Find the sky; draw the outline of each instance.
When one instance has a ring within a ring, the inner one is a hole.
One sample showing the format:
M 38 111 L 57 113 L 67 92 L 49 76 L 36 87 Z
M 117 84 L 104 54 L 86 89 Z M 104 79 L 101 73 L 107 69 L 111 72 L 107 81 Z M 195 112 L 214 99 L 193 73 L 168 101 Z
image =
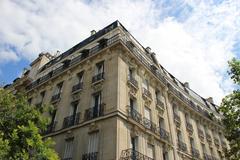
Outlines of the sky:
M 4 84 L 11 83 L 16 77 L 20 76 L 24 68 L 42 52 L 49 52 L 55 55 L 58 50 L 62 53 L 89 36 L 92 29 L 99 30 L 118 19 L 142 45 L 146 47 L 149 46 L 156 55 L 159 61 L 165 68 L 182 82 L 189 82 L 191 88 L 205 98 L 212 96 L 215 103 L 220 104 L 222 98 L 234 89 L 234 85 L 227 74 L 228 66 L 227 61 L 234 57 L 240 58 L 240 0 L 132 0 L 66 0 L 27 0 L 23 1 L 17 0 L 0 0 L 0 84 Z

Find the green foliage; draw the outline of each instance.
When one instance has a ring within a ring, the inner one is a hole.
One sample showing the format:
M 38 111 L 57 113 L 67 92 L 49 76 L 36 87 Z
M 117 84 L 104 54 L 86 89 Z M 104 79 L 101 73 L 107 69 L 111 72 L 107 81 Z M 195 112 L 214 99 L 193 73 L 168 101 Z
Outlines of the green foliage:
M 231 160 L 239 160 L 240 158 L 240 90 L 236 89 L 229 95 L 224 98 L 219 109 L 221 113 L 222 113 L 224 117 L 222 120 L 222 122 L 225 128 L 225 135 L 230 144 L 230 148 L 226 153 L 226 157 Z M 234 59 L 233 60 L 229 62 L 230 69 L 229 73 L 231 77 L 231 78 L 237 86 L 237 88 L 239 88 L 240 82 L 240 60 Z
M 51 139 L 47 139 L 43 140 L 43 138 L 39 132 L 46 129 L 48 123 L 48 119 L 44 117 L 42 113 L 46 111 L 45 109 L 41 109 L 36 107 L 37 106 L 29 105 L 25 96 L 21 95 L 22 94 L 14 95 L 12 94 L 0 89 L 0 159 L 7 160 L 17 160 L 15 159 L 26 160 L 30 159 L 33 160 L 55 160 L 59 159 L 56 153 L 52 148 L 53 143 Z M 49 107 L 43 107 L 47 109 Z

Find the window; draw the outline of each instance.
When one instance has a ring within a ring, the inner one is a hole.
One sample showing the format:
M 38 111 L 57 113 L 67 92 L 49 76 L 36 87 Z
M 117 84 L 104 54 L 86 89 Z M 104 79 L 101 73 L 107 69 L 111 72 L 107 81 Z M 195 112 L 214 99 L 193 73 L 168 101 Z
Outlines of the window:
M 142 84 L 144 89 L 148 90 L 149 88 L 149 84 L 147 80 L 145 79 L 144 79 Z
M 177 131 L 177 135 L 178 141 L 182 141 L 182 136 L 181 131 Z
M 100 74 L 104 72 L 104 62 L 100 62 L 96 64 L 96 66 L 95 75 L 96 75 Z
M 81 72 L 77 74 L 77 78 L 75 84 L 79 84 L 83 82 L 83 77 L 84 71 Z
M 31 105 L 32 102 L 32 98 L 30 98 L 27 100 L 29 105 Z
M 151 110 L 149 108 L 145 107 L 144 110 L 144 117 L 149 120 L 151 120 Z
M 136 110 L 136 101 L 132 98 L 130 98 L 130 108 Z
M 58 83 L 54 92 L 54 95 L 60 94 L 62 90 L 63 82 L 59 83 Z
M 45 95 L 45 91 L 42 91 L 40 94 L 40 103 L 42 103 L 44 99 Z
M 51 120 L 51 124 L 53 124 L 55 120 L 56 116 L 56 114 L 57 110 L 55 108 L 54 110 L 50 112 Z
M 168 156 L 168 152 L 164 151 L 163 152 L 163 160 L 168 160 L 169 159 Z
M 131 147 L 133 151 L 139 150 L 138 149 L 138 137 L 131 137 L 131 141 L 130 146 L 131 144 L 130 149 Z
M 173 104 L 173 110 L 174 114 L 177 114 L 178 110 L 176 104 Z
M 148 144 L 147 147 L 147 156 L 153 159 L 154 159 L 154 146 L 150 144 Z
M 134 77 L 134 70 L 131 68 L 129 68 L 129 73 L 128 77 L 129 79 L 133 79 Z
M 164 119 L 161 117 L 159 117 L 159 127 L 163 129 L 165 128 L 165 126 Z
M 160 100 L 161 98 L 161 92 L 158 90 L 155 91 L 156 99 Z
M 71 159 L 73 155 L 73 140 L 75 139 L 71 138 L 69 140 L 68 138 L 65 142 L 65 147 L 63 159 Z
M 99 132 L 95 132 L 90 134 L 89 135 L 88 149 L 88 153 L 91 153 L 98 152 L 98 148 L 99 138 Z
M 206 153 L 206 149 L 205 144 L 201 144 L 203 153 Z
M 76 115 L 77 111 L 78 102 L 73 102 L 71 105 L 70 113 L 70 117 L 72 115 Z
M 191 148 L 194 148 L 195 144 L 194 146 L 194 139 L 192 138 L 190 138 L 190 144 Z
M 95 93 L 93 96 L 92 100 L 93 102 L 92 101 L 93 105 L 93 116 L 96 117 L 100 116 L 102 108 L 101 107 L 101 102 L 102 104 L 101 100 L 102 102 L 101 97 L 101 92 L 97 92 L 99 93 Z
M 187 123 L 190 123 L 190 119 L 188 114 L 186 112 L 185 117 L 185 119 Z

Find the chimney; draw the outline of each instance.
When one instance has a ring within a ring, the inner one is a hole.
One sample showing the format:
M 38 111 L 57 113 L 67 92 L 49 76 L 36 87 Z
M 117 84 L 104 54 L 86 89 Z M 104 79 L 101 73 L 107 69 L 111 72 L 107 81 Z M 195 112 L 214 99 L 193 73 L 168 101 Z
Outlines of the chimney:
M 95 32 L 97 31 L 93 30 L 89 33 L 91 33 L 91 36 L 95 34 L 97 33 Z
M 205 99 L 207 100 L 207 101 L 211 103 L 215 103 L 214 102 L 212 97 L 209 97 Z
M 146 47 L 146 51 L 149 53 L 151 53 L 151 48 L 150 47 Z
M 189 82 L 185 82 L 184 85 L 186 88 L 189 88 Z

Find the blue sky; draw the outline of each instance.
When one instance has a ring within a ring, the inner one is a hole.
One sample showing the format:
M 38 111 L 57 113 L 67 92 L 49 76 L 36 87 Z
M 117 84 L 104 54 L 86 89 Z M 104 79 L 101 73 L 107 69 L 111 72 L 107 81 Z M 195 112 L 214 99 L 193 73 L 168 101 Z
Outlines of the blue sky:
M 220 102 L 221 98 L 233 89 L 233 84 L 226 74 L 227 68 L 227 61 L 233 57 L 240 57 L 240 18 L 240 5 L 239 0 L 197 0 L 193 1 L 187 0 L 160 0 L 156 1 L 148 0 L 124 0 L 120 1 L 110 0 L 90 1 L 86 0 L 82 1 L 72 0 L 55 0 L 49 1 L 45 0 L 39 1 L 35 0 L 29 1 L 3 0 L 0 3 L 0 22 L 1 26 L 0 35 L 0 82 L 5 84 L 10 83 L 17 77 L 21 75 L 24 67 L 28 67 L 29 63 L 38 56 L 39 53 L 47 51 L 53 54 L 58 50 L 63 52 L 85 38 L 88 37 L 92 29 L 98 30 L 114 21 L 118 19 L 144 46 L 150 46 L 157 55 L 159 62 L 182 81 L 188 81 L 193 89 L 204 97 L 213 96 L 216 102 Z

